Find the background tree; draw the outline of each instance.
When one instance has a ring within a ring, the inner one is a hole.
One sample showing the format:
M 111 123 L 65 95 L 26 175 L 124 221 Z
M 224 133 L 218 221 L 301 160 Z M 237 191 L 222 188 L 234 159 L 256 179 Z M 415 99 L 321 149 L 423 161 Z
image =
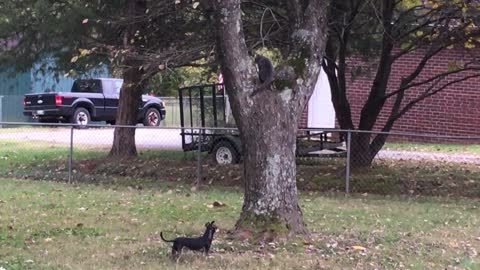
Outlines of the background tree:
M 119 14 L 121 6 L 112 4 L 106 9 L 103 5 L 96 6 L 90 5 L 88 1 L 67 0 L 63 1 L 37 0 L 24 0 L 20 1 L 1 1 L 0 9 L 0 40 L 4 41 L 1 45 L 0 63 L 3 68 L 12 68 L 12 71 L 29 69 L 34 63 L 39 63 L 48 58 L 56 64 L 48 70 L 58 76 L 62 76 L 72 70 L 71 75 L 75 75 L 93 67 L 97 64 L 107 63 L 108 57 L 104 54 L 95 54 L 96 58 L 84 56 L 83 61 L 76 62 L 76 58 L 72 60 L 73 55 L 93 56 L 90 51 L 84 49 L 101 33 L 110 34 L 108 38 L 104 37 L 103 39 L 108 39 L 114 36 L 114 32 L 103 28 L 95 23 L 103 17 L 107 11 L 113 14 Z M 77 70 L 75 74 L 72 69 Z M 95 61 L 85 61 L 90 59 Z
M 164 70 L 168 70 L 187 65 L 195 60 L 208 57 L 213 47 L 211 35 L 206 26 L 208 22 L 197 8 L 200 3 L 189 1 L 172 1 L 168 0 L 158 1 L 136 0 L 127 0 L 124 5 L 126 17 L 115 20 L 102 21 L 104 25 L 114 25 L 120 38 L 113 40 L 112 44 L 100 44 L 94 48 L 101 52 L 106 52 L 114 58 L 113 62 L 123 70 L 124 85 L 120 95 L 119 108 L 117 112 L 117 125 L 136 125 L 137 109 L 141 101 L 141 94 L 146 91 L 146 85 L 153 76 Z M 109 156 L 126 157 L 137 155 L 135 143 L 135 129 L 120 127 L 115 129 L 113 145 Z
M 208 22 L 197 8 L 199 2 L 166 0 L 159 1 L 145 0 L 126 0 L 118 1 L 94 0 L 67 0 L 63 1 L 47 0 L 24 0 L 15 2 L 7 1 L 0 3 L 0 39 L 15 41 L 4 44 L 0 60 L 5 66 L 13 65 L 16 69 L 29 68 L 32 64 L 48 58 L 56 63 L 55 70 L 50 70 L 62 76 L 67 70 L 69 75 L 79 74 L 98 65 L 108 65 L 110 69 L 120 70 L 125 82 L 122 89 L 117 113 L 117 125 L 136 125 L 137 106 L 141 101 L 141 95 L 150 78 L 160 72 L 190 64 L 193 60 L 208 57 L 214 46 L 212 35 L 206 26 Z M 134 139 L 135 130 L 131 128 L 116 128 L 113 145 L 110 155 L 120 157 L 134 156 L 137 152 Z
M 243 174 L 245 185 L 245 195 L 241 214 L 236 226 L 237 228 L 257 226 L 261 228 L 282 228 L 293 233 L 301 233 L 306 232 L 297 198 L 295 153 L 298 118 L 314 88 L 319 73 L 326 40 L 326 28 L 327 22 L 325 17 L 328 1 L 263 1 L 252 3 L 245 3 L 243 16 L 240 0 L 231 0 L 215 1 L 211 0 L 216 16 L 218 53 L 234 117 L 240 132 L 244 159 Z M 251 94 L 259 83 L 258 75 L 253 62 L 253 56 L 248 52 L 259 45 L 263 45 L 278 52 L 284 60 L 276 69 L 293 72 L 278 72 L 271 90 L 261 91 L 252 98 Z M 276 16 L 281 16 L 288 24 L 282 25 L 276 22 Z M 265 33 L 278 33 L 278 40 L 266 37 Z M 271 27 L 267 26 L 266 17 L 270 21 Z M 292 74 L 281 78 L 280 74 Z M 262 29 L 260 38 L 258 28 Z
M 340 127 L 344 129 L 372 130 L 387 101 L 391 100 L 393 104 L 385 124 L 381 127 L 381 131 L 390 132 L 396 121 L 422 100 L 438 93 L 452 85 L 480 75 L 480 68 L 478 56 L 473 55 L 470 49 L 479 43 L 479 30 L 480 6 L 478 1 L 445 1 L 437 0 L 433 1 L 359 0 L 333 1 L 329 13 L 330 32 L 323 67 L 328 76 L 331 88 L 332 100 Z M 351 56 L 363 57 L 367 65 L 373 66 L 373 82 L 366 101 L 362 108 L 359 122 L 356 126 L 353 121 L 348 98 L 348 79 L 350 72 L 361 71 L 360 67 L 348 62 Z M 385 143 L 387 135 L 380 134 L 374 136 L 367 133 L 354 133 L 352 137 L 352 166 L 369 166 L 375 156 Z M 435 56 L 452 47 L 463 50 L 470 60 L 462 63 L 451 63 L 448 69 L 439 71 L 426 79 L 419 79 L 419 75 Z M 414 53 L 420 53 L 421 57 L 407 76 L 403 77 L 398 85 L 391 85 L 392 65 L 402 57 Z M 405 100 L 406 93 L 418 88 L 423 89 L 414 99 Z
M 218 67 L 213 60 L 209 63 L 195 64 L 167 70 L 164 72 L 159 73 L 151 78 L 147 90 L 148 93 L 153 93 L 157 96 L 166 97 L 171 97 L 178 96 L 178 91 L 179 87 L 184 87 L 194 85 L 214 83 L 218 82 Z

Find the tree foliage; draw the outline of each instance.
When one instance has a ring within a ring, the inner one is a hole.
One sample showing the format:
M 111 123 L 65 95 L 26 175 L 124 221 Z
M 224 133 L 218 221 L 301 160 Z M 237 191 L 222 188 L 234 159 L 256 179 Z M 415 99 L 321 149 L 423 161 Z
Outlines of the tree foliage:
M 1 1 L 0 6 L 0 17 L 4 18 L 0 22 L 0 38 L 3 42 L 0 63 L 4 66 L 12 66 L 19 70 L 28 69 L 35 63 L 47 58 L 53 58 L 56 63 L 56 72 L 67 72 L 74 68 L 79 71 L 87 69 L 102 61 L 102 59 L 96 59 L 92 62 L 84 65 L 75 65 L 70 61 L 74 55 L 79 54 L 83 56 L 91 55 L 89 49 L 95 37 L 101 32 L 112 34 L 112 29 L 102 29 L 95 23 L 103 16 L 102 11 L 106 11 L 106 7 L 100 7 L 96 8 L 85 1 L 19 0 L 21 1 Z M 121 6 L 112 4 L 107 10 L 113 14 L 118 13 Z
M 169 70 L 159 73 L 151 78 L 147 88 L 147 93 L 153 93 L 158 96 L 178 96 L 178 87 L 184 87 L 203 84 L 218 83 L 218 74 L 219 70 L 218 66 L 213 63 L 210 65 L 204 64 L 206 65 L 196 66 L 197 65 L 180 67 Z
M 4 44 L 0 60 L 5 66 L 13 66 L 17 69 L 25 69 L 46 58 L 53 59 L 56 64 L 55 69 L 58 74 L 77 75 L 97 65 L 107 65 L 121 74 L 125 82 L 121 93 L 117 118 L 117 124 L 136 124 L 137 112 L 133 108 L 137 108 L 149 80 L 157 74 L 187 65 L 199 59 L 208 58 L 212 53 L 214 46 L 214 40 L 209 22 L 198 7 L 199 3 L 194 1 L 152 0 L 122 0 L 118 1 L 96 0 L 20 0 L 1 3 L 0 39 L 11 41 Z M 114 144 L 111 153 L 117 156 L 127 156 L 136 154 L 133 132 L 121 135 L 126 129 L 120 129 L 115 132 Z
M 0 4 L 0 39 L 13 41 L 8 46 L 3 46 L 1 58 L 3 64 L 14 65 L 18 68 L 29 68 L 32 64 L 47 56 L 54 58 L 59 70 L 66 72 L 79 73 L 97 64 L 107 64 L 112 68 L 122 68 L 126 58 L 142 61 L 145 81 L 159 72 L 188 64 L 197 59 L 208 56 L 213 48 L 211 31 L 208 31 L 207 22 L 199 8 L 191 2 L 167 0 L 157 1 L 145 1 L 146 6 L 145 14 L 127 17 L 128 1 L 84 0 L 20 0 L 18 1 L 5 1 Z M 125 34 L 129 26 L 135 24 L 144 26 L 126 40 Z
M 349 1 L 333 1 L 330 7 L 330 32 L 323 66 L 328 76 L 332 93 L 332 99 L 340 127 L 346 129 L 372 130 L 387 101 L 392 100 L 393 104 L 386 123 L 380 130 L 387 132 L 391 130 L 395 122 L 419 102 L 442 91 L 451 85 L 480 75 L 479 59 L 471 49 L 479 45 L 479 29 L 480 7 L 478 1 L 461 0 L 449 1 L 419 1 L 415 0 L 401 1 L 353 0 Z M 352 56 L 364 56 L 365 62 L 372 64 L 373 81 L 367 100 L 363 106 L 358 124 L 353 123 L 348 96 L 347 72 L 352 71 L 353 77 L 362 72 L 361 68 L 352 67 L 348 60 Z M 356 152 L 353 164 L 357 166 L 368 166 L 385 142 L 387 135 L 378 135 L 373 138 L 368 134 L 357 134 L 352 141 L 352 149 Z M 451 63 L 448 69 L 439 71 L 427 79 L 418 79 L 421 72 L 437 55 L 452 48 L 463 51 L 469 60 L 461 63 Z M 390 86 L 392 67 L 401 57 L 413 53 L 420 54 L 421 58 L 411 69 L 408 75 L 403 77 L 398 85 Z M 410 100 L 405 99 L 406 92 L 412 92 L 412 89 L 423 89 L 416 97 Z

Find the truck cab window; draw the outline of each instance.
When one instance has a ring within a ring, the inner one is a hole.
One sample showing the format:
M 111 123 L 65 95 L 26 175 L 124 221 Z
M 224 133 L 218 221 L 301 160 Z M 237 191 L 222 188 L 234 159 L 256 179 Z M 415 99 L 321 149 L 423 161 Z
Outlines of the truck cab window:
M 72 92 L 76 92 L 95 93 L 102 93 L 101 83 L 100 80 L 76 80 L 73 85 L 71 91 Z

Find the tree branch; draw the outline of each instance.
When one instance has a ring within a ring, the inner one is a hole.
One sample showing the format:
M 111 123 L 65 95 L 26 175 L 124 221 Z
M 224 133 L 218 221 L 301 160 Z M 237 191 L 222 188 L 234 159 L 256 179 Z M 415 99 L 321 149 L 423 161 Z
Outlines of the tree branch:
M 452 80 L 433 91 L 431 91 L 435 86 L 438 83 L 435 83 L 431 86 L 421 95 L 407 104 L 405 106 L 398 114 L 390 118 L 389 121 L 393 121 L 393 122 L 397 120 L 407 112 L 416 104 L 421 101 L 442 91 L 446 88 L 454 84 L 474 78 L 479 78 L 480 74 L 475 74 L 473 75 L 465 76 L 465 77 L 458 79 Z

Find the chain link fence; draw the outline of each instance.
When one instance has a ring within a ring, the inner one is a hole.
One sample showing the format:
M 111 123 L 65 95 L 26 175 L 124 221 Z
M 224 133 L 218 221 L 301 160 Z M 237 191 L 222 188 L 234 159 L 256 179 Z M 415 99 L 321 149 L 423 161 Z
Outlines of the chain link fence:
M 351 156 L 349 165 L 351 172 L 349 179 L 351 191 L 357 193 L 394 194 L 438 196 L 457 196 L 480 197 L 480 136 L 457 136 L 399 133 L 392 132 L 388 133 L 376 132 L 351 132 L 352 137 L 350 150 Z
M 0 172 L 0 176 L 31 179 L 43 179 L 66 182 L 107 183 L 123 182 L 138 188 L 163 182 L 186 184 L 211 184 L 233 186 L 242 186 L 241 158 L 236 159 L 234 151 L 241 152 L 235 142 L 217 144 L 223 136 L 238 138 L 236 129 L 211 129 L 164 127 L 147 127 L 139 126 L 122 128 L 135 128 L 135 143 L 138 156 L 126 159 L 119 159 L 111 156 L 115 128 L 122 126 L 96 125 L 83 129 L 76 128 L 66 124 L 44 124 L 0 122 Z M 480 197 L 480 137 L 459 137 L 413 134 L 365 132 L 329 129 L 302 129 L 297 144 L 297 184 L 300 190 L 311 191 L 365 194 L 398 195 L 457 196 Z M 239 160 L 239 164 L 218 165 L 218 162 L 229 163 Z

